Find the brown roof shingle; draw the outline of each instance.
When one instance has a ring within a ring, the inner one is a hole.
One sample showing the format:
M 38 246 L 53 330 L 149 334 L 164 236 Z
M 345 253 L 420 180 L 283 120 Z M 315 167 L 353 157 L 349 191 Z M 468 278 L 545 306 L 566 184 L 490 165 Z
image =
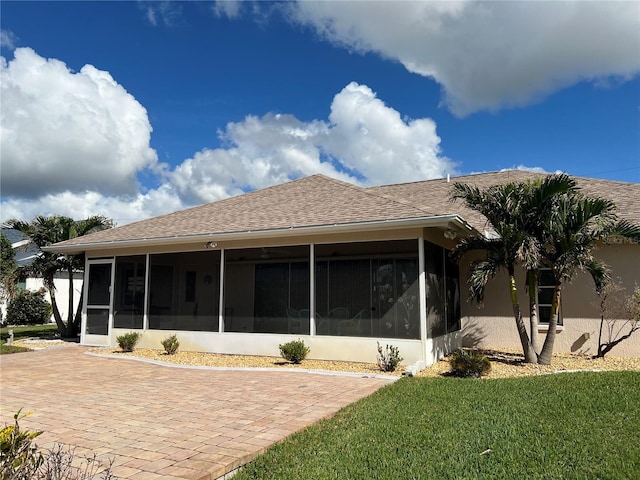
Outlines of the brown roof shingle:
M 61 246 L 96 244 L 111 242 L 138 241 L 231 233 L 333 225 L 346 225 L 355 223 L 422 218 L 441 215 L 458 215 L 479 231 L 486 230 L 486 221 L 483 216 L 450 199 L 450 190 L 453 182 L 464 182 L 484 188 L 497 184 L 534 178 L 542 174 L 516 170 L 455 177 L 450 181 L 441 179 L 375 187 L 363 188 L 321 175 L 315 175 L 207 204 L 110 229 L 57 244 Z M 577 182 L 586 194 L 610 199 L 617 203 L 621 217 L 640 223 L 640 184 L 577 177 Z

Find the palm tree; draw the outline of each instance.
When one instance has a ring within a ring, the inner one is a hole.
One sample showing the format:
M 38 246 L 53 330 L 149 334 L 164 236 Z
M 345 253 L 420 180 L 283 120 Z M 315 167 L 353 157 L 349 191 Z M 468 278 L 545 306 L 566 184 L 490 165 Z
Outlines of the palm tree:
M 509 292 L 515 321 L 523 351 L 525 362 L 534 363 L 538 362 L 537 347 L 537 303 L 536 298 L 538 270 L 542 264 L 542 246 L 540 239 L 546 227 L 542 222 L 558 195 L 576 190 L 575 181 L 566 175 L 560 174 L 526 182 L 514 182 L 493 186 L 483 191 L 474 186 L 455 182 L 452 191 L 452 200 L 461 199 L 470 208 L 485 216 L 497 235 L 493 237 L 473 237 L 462 239 L 454 251 L 455 256 L 460 257 L 471 250 L 485 250 L 486 258 L 472 262 L 469 276 L 470 298 L 482 304 L 486 283 L 502 269 L 507 271 Z M 518 264 L 523 265 L 527 272 L 530 306 L 530 325 L 531 339 L 527 331 L 522 316 L 515 277 L 515 271 Z
M 84 270 L 84 255 L 61 255 L 49 252 L 42 252 L 31 265 L 25 267 L 30 275 L 41 276 L 50 295 L 53 313 L 61 337 L 77 337 L 79 329 L 83 299 L 81 295 L 77 311 L 74 313 L 74 297 L 73 280 L 74 272 Z M 108 228 L 113 226 L 113 221 L 103 216 L 93 216 L 86 219 L 77 221 L 65 216 L 55 215 L 51 216 L 39 216 L 29 223 L 16 219 L 7 220 L 6 226 L 20 231 L 29 237 L 30 241 L 40 248 L 59 242 Z M 56 299 L 56 291 L 54 283 L 55 274 L 61 271 L 67 272 L 69 283 L 69 298 L 68 315 L 65 323 L 62 318 Z
M 578 271 L 586 271 L 593 277 L 597 293 L 601 291 L 610 279 L 606 264 L 594 257 L 593 252 L 601 242 L 613 237 L 625 238 L 640 243 L 640 226 L 617 217 L 615 204 L 609 200 L 588 197 L 577 191 L 557 197 L 555 206 L 546 218 L 544 230 L 542 234 L 544 264 L 552 270 L 555 281 L 553 299 L 548 331 L 538 360 L 542 364 L 550 364 L 556 336 L 558 317 L 560 309 L 563 283 L 570 282 Z

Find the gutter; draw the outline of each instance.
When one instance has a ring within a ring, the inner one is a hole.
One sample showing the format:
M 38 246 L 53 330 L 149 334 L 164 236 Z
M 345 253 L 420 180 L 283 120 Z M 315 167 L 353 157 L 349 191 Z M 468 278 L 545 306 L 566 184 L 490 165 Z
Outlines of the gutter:
M 131 240 L 118 240 L 98 242 L 78 243 L 71 245 L 62 245 L 56 244 L 43 247 L 42 251 L 72 254 L 108 248 L 126 248 L 146 246 L 158 246 L 190 244 L 200 242 L 207 243 L 213 241 L 219 242 L 223 241 L 279 238 L 303 235 L 316 235 L 328 233 L 348 233 L 375 230 L 386 230 L 407 227 L 445 227 L 453 230 L 460 235 L 480 234 L 459 215 L 439 215 L 434 216 L 403 219 L 381 220 L 340 224 L 330 224 L 311 226 L 239 231 L 191 235 L 185 235 L 166 237 L 146 238 Z

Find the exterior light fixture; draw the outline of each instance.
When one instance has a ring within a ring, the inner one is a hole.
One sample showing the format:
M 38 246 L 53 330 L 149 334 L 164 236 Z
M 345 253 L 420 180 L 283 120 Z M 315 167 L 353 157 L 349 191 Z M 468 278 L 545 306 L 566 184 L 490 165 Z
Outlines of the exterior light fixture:
M 451 229 L 448 229 L 444 231 L 444 237 L 447 239 L 452 240 L 456 238 L 457 237 L 457 233 L 456 231 Z
M 218 246 L 217 242 L 213 241 L 212 241 L 205 243 L 205 248 L 210 249 L 216 248 Z

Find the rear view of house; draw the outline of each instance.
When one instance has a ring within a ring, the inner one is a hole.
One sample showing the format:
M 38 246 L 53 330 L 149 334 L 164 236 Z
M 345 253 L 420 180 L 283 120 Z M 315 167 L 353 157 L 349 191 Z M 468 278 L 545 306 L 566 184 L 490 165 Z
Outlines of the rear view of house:
M 377 342 L 397 345 L 406 363 L 430 364 L 444 354 L 464 344 L 518 347 L 518 340 L 503 289 L 496 285 L 487 292 L 488 300 L 483 309 L 466 302 L 467 258 L 458 266 L 447 254 L 463 236 L 490 234 L 485 218 L 448 199 L 451 183 L 444 179 L 368 188 L 363 188 L 320 175 L 315 175 L 235 197 L 81 237 L 49 247 L 53 252 L 86 254 L 85 295 L 81 342 L 86 345 L 115 345 L 115 337 L 130 330 L 143 331 L 141 347 L 159 348 L 161 340 L 176 332 L 183 349 L 232 354 L 276 355 L 280 344 L 300 337 L 311 349 L 310 358 L 372 362 L 375 358 Z M 563 326 L 558 338 L 559 349 L 589 351 L 594 348 L 590 333 L 597 329 L 598 310 L 587 303 L 595 295 L 586 278 L 579 278 L 568 290 L 563 308 Z M 636 184 L 588 179 L 577 179 L 586 193 L 614 197 L 622 217 L 640 221 L 640 187 Z M 640 247 L 635 244 L 603 245 L 602 255 L 631 289 L 640 269 Z M 531 172 L 512 171 L 455 178 L 482 186 L 533 177 Z M 634 341 L 628 353 L 640 355 L 640 349 Z

